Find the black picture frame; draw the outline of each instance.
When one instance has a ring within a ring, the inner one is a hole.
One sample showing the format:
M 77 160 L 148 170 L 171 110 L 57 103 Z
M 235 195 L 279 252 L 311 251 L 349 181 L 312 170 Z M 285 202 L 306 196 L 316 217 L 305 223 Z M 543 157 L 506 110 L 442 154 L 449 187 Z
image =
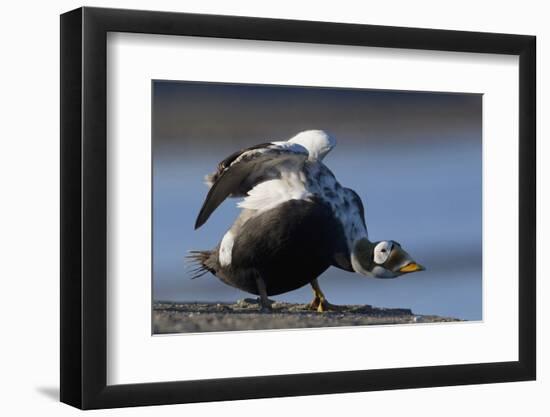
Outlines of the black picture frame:
M 532 36 L 287 20 L 84 7 L 61 15 L 61 359 L 61 401 L 81 409 L 89 409 L 335 393 L 532 380 L 536 379 L 536 203 L 536 147 L 535 143 L 536 71 L 536 38 Z M 106 41 L 108 32 L 121 32 L 346 45 L 518 55 L 519 62 L 519 361 L 506 362 L 266 376 L 119 385 L 107 385 L 106 301 L 107 183 Z

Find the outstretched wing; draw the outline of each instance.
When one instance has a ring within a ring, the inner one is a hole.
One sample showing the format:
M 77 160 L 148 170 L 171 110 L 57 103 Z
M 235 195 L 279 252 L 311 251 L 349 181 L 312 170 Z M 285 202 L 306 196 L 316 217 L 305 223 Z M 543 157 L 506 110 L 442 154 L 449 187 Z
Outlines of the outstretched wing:
M 273 142 L 258 145 L 236 152 L 228 157 L 218 164 L 217 171 L 207 177 L 207 182 L 212 184 L 195 223 L 195 230 L 203 225 L 215 209 L 229 196 L 237 197 L 244 196 L 256 185 L 264 181 L 280 177 L 281 171 L 300 169 L 309 155 L 306 148 L 296 143 L 284 142 Z

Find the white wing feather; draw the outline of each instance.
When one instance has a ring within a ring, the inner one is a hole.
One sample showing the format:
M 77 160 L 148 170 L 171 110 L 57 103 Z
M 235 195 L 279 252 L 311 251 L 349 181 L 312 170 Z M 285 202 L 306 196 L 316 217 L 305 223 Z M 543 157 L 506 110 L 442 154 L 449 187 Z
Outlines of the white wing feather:
M 263 182 L 257 185 L 248 192 L 248 196 L 242 201 L 238 203 L 238 207 L 243 208 L 260 211 L 268 210 L 289 200 L 296 199 L 306 199 L 310 194 L 306 189 L 304 178 L 298 171 L 283 171 L 280 179 L 275 179 Z

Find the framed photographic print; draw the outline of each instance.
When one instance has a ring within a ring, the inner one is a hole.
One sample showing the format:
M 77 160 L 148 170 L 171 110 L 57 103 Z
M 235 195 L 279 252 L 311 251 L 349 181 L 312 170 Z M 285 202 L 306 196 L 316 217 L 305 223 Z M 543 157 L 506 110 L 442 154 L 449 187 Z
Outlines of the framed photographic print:
M 225 16 L 92 8 L 82 8 L 61 15 L 61 401 L 85 409 L 531 380 L 536 376 L 535 327 L 535 38 L 530 36 Z

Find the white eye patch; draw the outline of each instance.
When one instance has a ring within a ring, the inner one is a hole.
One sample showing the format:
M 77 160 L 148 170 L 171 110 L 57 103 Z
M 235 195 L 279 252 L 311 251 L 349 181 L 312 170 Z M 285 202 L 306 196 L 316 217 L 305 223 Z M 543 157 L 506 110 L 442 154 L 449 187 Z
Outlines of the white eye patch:
M 382 241 L 375 246 L 374 253 L 374 261 L 375 263 L 380 265 L 384 263 L 388 258 L 390 254 L 393 247 L 393 243 L 388 241 Z

